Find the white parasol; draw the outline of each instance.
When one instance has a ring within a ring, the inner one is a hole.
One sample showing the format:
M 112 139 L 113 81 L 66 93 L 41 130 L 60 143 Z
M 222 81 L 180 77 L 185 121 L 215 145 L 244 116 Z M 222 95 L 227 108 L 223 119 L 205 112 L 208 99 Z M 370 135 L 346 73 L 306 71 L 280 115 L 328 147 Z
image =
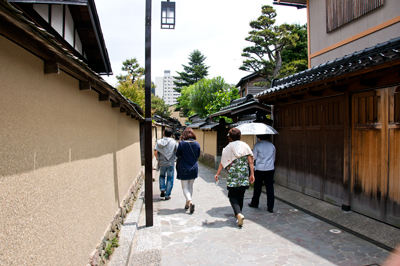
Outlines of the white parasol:
M 235 127 L 241 131 L 241 135 L 256 135 L 275 134 L 279 134 L 274 128 L 270 126 L 263 123 L 245 123 Z

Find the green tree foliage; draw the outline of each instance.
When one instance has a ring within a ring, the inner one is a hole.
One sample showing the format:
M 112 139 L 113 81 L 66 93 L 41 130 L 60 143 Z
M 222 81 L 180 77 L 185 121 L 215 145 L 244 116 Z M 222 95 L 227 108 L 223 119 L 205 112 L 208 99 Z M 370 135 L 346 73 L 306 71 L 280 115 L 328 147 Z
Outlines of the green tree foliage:
M 211 102 L 210 102 L 205 106 L 205 110 L 206 110 L 208 115 L 215 113 L 219 111 L 224 107 L 230 105 L 231 100 L 237 99 L 240 98 L 239 91 L 236 87 L 232 87 L 228 90 L 222 91 L 218 91 L 214 93 L 215 100 Z
M 244 48 L 242 55 L 245 58 L 242 65 L 239 69 L 251 72 L 256 72 L 263 77 L 269 82 L 278 77 L 283 64 L 282 55 L 282 51 L 287 47 L 295 47 L 296 43 L 299 38 L 298 34 L 294 32 L 296 26 L 287 24 L 275 25 L 275 19 L 277 15 L 275 9 L 268 5 L 262 6 L 262 15 L 257 20 L 249 22 L 252 29 L 249 33 L 249 36 L 245 39 L 254 45 Z
M 221 108 L 230 104 L 230 100 L 238 98 L 238 90 L 231 85 L 227 84 L 222 77 L 218 77 L 211 79 L 203 79 L 196 83 L 192 85 L 182 88 L 181 95 L 178 99 L 179 105 L 181 108 L 181 115 L 187 117 L 196 113 L 202 118 L 204 118 L 213 113 L 217 111 Z
M 195 114 L 195 112 L 191 107 L 191 105 L 190 96 L 193 89 L 193 86 L 186 86 L 182 88 L 181 92 L 181 96 L 177 98 L 177 102 L 178 102 L 177 106 L 175 110 L 179 110 L 180 112 L 180 116 L 183 117 L 190 117 L 190 116 Z
M 152 111 L 152 115 L 154 115 L 156 114 L 164 118 L 167 118 L 171 116 L 171 111 L 169 111 L 169 105 L 165 104 L 165 101 L 159 97 L 154 95 L 152 95 L 151 102 Z
M 144 73 L 145 72 L 144 68 L 140 67 L 138 62 L 136 58 L 132 58 L 134 59 L 128 59 L 123 62 L 122 70 L 127 72 L 127 75 L 117 75 L 116 77 L 117 79 L 120 83 L 126 81 L 130 80 L 133 83 L 136 79 L 141 77 Z
M 137 104 L 144 110 L 145 108 L 145 84 L 144 79 L 140 79 L 140 78 L 136 80 L 132 83 L 131 79 L 132 79 L 130 75 L 127 75 L 127 80 L 123 81 L 120 81 L 117 87 L 117 88 L 121 93 L 124 96 L 128 99 Z
M 209 66 L 205 66 L 204 61 L 206 58 L 199 50 L 195 50 L 188 56 L 189 62 L 189 66 L 183 65 L 184 70 L 181 72 L 176 71 L 179 76 L 174 76 L 175 80 L 174 82 L 176 91 L 180 92 L 183 87 L 191 85 L 208 76 L 208 70 Z
M 294 28 L 292 32 L 300 37 L 299 38 L 296 43 L 296 46 L 288 46 L 283 49 L 282 54 L 282 58 L 283 64 L 280 72 L 278 78 L 280 78 L 305 70 L 308 68 L 308 54 L 307 31 L 307 25 L 294 24 Z
M 194 87 L 190 98 L 191 102 L 191 106 L 195 112 L 199 115 L 199 117 L 203 118 L 207 117 L 208 113 L 205 108 L 209 103 L 214 101 L 216 98 L 215 92 L 221 91 L 224 92 L 230 90 L 230 85 L 226 83 L 222 77 L 217 77 L 212 79 L 203 79 L 196 83 L 192 85 Z
M 141 77 L 144 73 L 144 69 L 140 67 L 138 61 L 137 63 L 136 57 L 132 59 L 128 59 L 123 62 L 122 70 L 128 73 L 125 75 L 121 75 L 117 76 L 118 82 L 117 88 L 121 93 L 124 96 L 128 99 L 137 104 L 144 110 L 145 108 L 145 82 Z

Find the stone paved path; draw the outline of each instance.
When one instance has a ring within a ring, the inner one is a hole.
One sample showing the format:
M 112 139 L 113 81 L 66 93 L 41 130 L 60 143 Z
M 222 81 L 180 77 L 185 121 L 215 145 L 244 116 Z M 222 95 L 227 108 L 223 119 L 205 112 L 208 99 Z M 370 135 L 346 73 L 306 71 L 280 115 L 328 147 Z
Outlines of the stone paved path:
M 191 214 L 184 210 L 185 201 L 179 180 L 175 180 L 171 201 L 159 200 L 158 177 L 154 185 L 154 227 L 145 228 L 145 219 L 144 206 L 138 228 L 132 248 L 129 265 L 241 265 L 349 265 L 380 265 L 389 256 L 389 252 L 346 232 L 340 232 L 334 227 L 277 200 L 275 204 L 274 213 L 268 213 L 265 205 L 257 209 L 253 209 L 247 206 L 253 193 L 250 189 L 246 193 L 243 213 L 246 219 L 242 228 L 238 228 L 227 196 L 226 183 L 224 177 L 217 187 L 213 179 L 216 170 L 200 165 L 199 179 L 195 180 L 193 201 L 196 205 L 195 213 Z M 266 197 L 263 193 L 260 203 L 266 203 Z

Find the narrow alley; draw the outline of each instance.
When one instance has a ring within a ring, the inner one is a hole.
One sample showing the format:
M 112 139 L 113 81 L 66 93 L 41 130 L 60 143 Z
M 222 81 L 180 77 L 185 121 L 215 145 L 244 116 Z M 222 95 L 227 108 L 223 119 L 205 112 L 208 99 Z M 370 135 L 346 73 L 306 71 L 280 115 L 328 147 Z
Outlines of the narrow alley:
M 153 182 L 154 216 L 154 227 L 145 227 L 145 208 L 136 207 L 136 211 L 129 214 L 121 233 L 121 245 L 112 256 L 109 265 L 113 266 L 122 265 L 281 265 L 381 265 L 389 255 L 388 251 L 354 235 L 339 229 L 330 224 L 320 220 L 277 199 L 275 203 L 274 213 L 267 212 L 266 206 L 255 209 L 246 206 L 252 195 L 251 189 L 246 192 L 245 199 L 244 214 L 246 218 L 242 228 L 238 228 L 227 196 L 226 179 L 222 178 L 217 187 L 214 181 L 215 170 L 199 164 L 199 178 L 195 180 L 193 201 L 196 205 L 195 213 L 191 214 L 184 209 L 185 200 L 182 193 L 180 181 L 175 179 L 171 200 L 166 201 L 159 198 L 158 179 L 158 172 L 153 172 L 157 182 Z M 387 237 L 398 237 L 400 230 L 390 227 L 393 232 Z M 137 202 L 138 207 L 143 202 L 143 195 Z M 266 201 L 266 195 L 262 194 L 261 203 Z M 128 227 L 130 231 L 130 235 L 126 232 Z

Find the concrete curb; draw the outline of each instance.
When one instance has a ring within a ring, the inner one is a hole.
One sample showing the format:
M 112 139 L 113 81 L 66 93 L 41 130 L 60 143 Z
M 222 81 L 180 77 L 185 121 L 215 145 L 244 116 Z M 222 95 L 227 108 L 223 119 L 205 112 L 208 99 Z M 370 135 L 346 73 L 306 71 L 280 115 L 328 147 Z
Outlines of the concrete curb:
M 126 266 L 130 256 L 132 244 L 137 231 L 140 217 L 140 214 L 142 210 L 144 198 L 144 185 L 142 185 L 138 193 L 137 199 L 131 212 L 128 213 L 120 232 L 119 237 L 120 235 L 119 242 L 119 247 L 115 249 L 114 253 L 111 255 L 110 260 L 107 264 L 109 266 Z

